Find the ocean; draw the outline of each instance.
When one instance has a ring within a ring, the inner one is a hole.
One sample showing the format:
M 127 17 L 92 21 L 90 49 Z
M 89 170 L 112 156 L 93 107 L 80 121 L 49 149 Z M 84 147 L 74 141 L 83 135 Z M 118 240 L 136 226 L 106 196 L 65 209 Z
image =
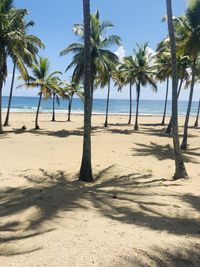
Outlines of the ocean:
M 18 97 L 14 96 L 12 100 L 11 111 L 14 112 L 35 112 L 37 107 L 38 97 Z M 160 100 L 141 100 L 140 103 L 139 111 L 141 115 L 162 115 L 164 107 L 164 101 Z M 114 114 L 129 114 L 129 100 L 110 99 L 109 108 L 109 113 Z M 101 114 L 105 114 L 106 104 L 106 99 L 94 99 L 93 106 L 93 113 Z M 83 113 L 83 101 L 77 98 L 74 98 L 72 106 L 72 113 Z M 41 112 L 47 112 L 47 113 L 52 111 L 52 99 L 44 100 L 43 98 L 41 106 Z M 68 102 L 67 100 L 62 100 L 61 98 L 59 107 L 56 103 L 56 112 L 67 112 Z M 179 101 L 179 115 L 183 115 L 186 113 L 187 105 L 187 101 Z M 191 114 L 196 116 L 198 106 L 198 102 L 194 101 L 192 105 Z M 3 112 L 7 109 L 8 97 L 3 96 Z M 171 113 L 171 101 L 169 101 L 167 108 L 167 114 L 170 115 Z M 136 104 L 135 100 L 133 100 L 133 115 L 135 112 L 135 108 Z

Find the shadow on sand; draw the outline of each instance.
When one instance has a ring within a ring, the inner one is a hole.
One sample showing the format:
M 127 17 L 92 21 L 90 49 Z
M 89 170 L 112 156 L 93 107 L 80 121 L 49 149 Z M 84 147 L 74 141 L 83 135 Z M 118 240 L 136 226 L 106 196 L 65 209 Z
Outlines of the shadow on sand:
M 138 146 L 131 150 L 135 153 L 132 155 L 137 156 L 143 156 L 141 157 L 152 155 L 158 159 L 159 160 L 165 160 L 169 159 L 174 160 L 174 153 L 172 148 L 169 144 L 165 145 L 159 145 L 158 143 L 150 142 L 150 144 L 148 145 L 140 143 L 136 143 L 136 146 Z M 197 159 L 198 158 L 200 158 L 200 153 L 198 152 L 200 149 L 200 148 L 192 148 L 194 149 L 189 149 L 183 152 L 184 161 L 186 162 L 190 162 L 198 164 L 200 163 Z
M 200 199 L 195 196 L 186 194 L 182 195 L 170 194 L 165 191 L 166 186 L 180 186 L 181 189 L 181 184 L 174 184 L 164 179 L 154 179 L 151 174 L 132 173 L 128 175 L 112 177 L 111 172 L 115 166 L 110 166 L 98 174 L 95 184 L 86 185 L 78 181 L 73 181 L 68 178 L 68 175 L 61 171 L 55 173 L 51 173 L 41 170 L 41 174 L 37 176 L 22 176 L 29 181 L 29 186 L 25 188 L 15 188 L 11 187 L 0 191 L 0 216 L 1 220 L 0 233 L 0 245 L 6 242 L 8 244 L 7 249 L 4 248 L 0 249 L 0 255 L 8 256 L 29 253 L 43 248 L 40 247 L 25 251 L 14 251 L 8 246 L 14 241 L 30 238 L 51 231 L 55 229 L 49 229 L 45 231 L 41 230 L 44 223 L 55 218 L 59 218 L 60 212 L 64 212 L 80 210 L 87 210 L 93 207 L 103 216 L 111 220 L 134 225 L 160 232 L 164 231 L 176 235 L 190 235 L 199 238 L 200 228 L 199 219 L 186 211 L 181 207 L 186 203 L 195 211 L 200 212 Z M 23 222 L 15 221 L 15 215 L 23 212 L 34 207 L 38 212 L 29 218 L 24 227 Z M 179 254 L 173 255 L 169 255 L 165 251 L 165 256 L 169 258 L 171 263 L 175 264 Z M 160 266 L 185 266 L 183 265 L 169 265 L 166 260 L 166 265 L 157 265 Z M 151 257 L 156 262 L 158 259 L 152 253 Z M 182 253 L 187 253 L 186 249 L 182 247 Z M 171 201 L 166 203 L 165 199 L 169 199 L 170 197 Z M 173 205 L 175 199 L 179 204 Z M 154 191 L 159 188 L 163 190 Z M 136 266 L 146 266 L 137 264 Z

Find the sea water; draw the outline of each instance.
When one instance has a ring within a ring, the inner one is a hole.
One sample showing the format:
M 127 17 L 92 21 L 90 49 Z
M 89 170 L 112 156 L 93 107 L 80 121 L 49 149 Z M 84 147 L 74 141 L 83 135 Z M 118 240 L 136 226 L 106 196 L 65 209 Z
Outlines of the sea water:
M 12 98 L 11 111 L 14 112 L 35 112 L 37 108 L 38 101 L 38 97 L 23 97 L 15 96 Z M 145 115 L 162 115 L 164 107 L 164 101 L 160 100 L 140 100 L 139 113 Z M 109 106 L 109 113 L 116 114 L 129 114 L 129 100 L 121 99 L 122 100 L 116 99 L 110 99 Z M 93 104 L 93 113 L 104 114 L 106 109 L 106 99 L 94 99 Z M 78 98 L 73 98 L 72 111 L 74 113 L 83 113 L 83 101 Z M 52 99 L 47 100 L 43 99 L 41 105 L 41 112 L 52 112 Z M 60 99 L 60 104 L 56 103 L 56 107 L 55 108 L 57 112 L 67 112 L 68 105 L 68 101 Z M 178 109 L 179 115 L 185 115 L 187 108 L 187 101 L 179 101 L 179 105 Z M 197 113 L 198 103 L 196 100 L 192 104 L 191 114 L 194 115 Z M 8 100 L 8 96 L 3 96 L 3 111 L 5 111 L 7 107 Z M 171 115 L 171 101 L 168 101 L 167 110 L 167 115 Z M 136 103 L 134 99 L 132 104 L 133 108 L 133 114 L 135 113 Z

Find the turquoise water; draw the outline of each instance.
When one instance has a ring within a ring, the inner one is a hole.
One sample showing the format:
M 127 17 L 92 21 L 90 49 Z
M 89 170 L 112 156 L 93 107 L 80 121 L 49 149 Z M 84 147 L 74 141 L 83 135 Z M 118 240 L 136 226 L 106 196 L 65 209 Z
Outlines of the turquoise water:
M 12 102 L 11 108 L 13 112 L 34 112 L 36 109 L 38 101 L 38 97 L 13 97 Z M 149 115 L 163 115 L 164 101 L 158 100 L 140 100 L 140 114 Z M 109 112 L 115 114 L 125 114 L 129 113 L 129 100 L 124 100 L 110 99 Z M 93 113 L 105 113 L 106 105 L 106 99 L 94 99 L 93 108 Z M 79 98 L 74 98 L 72 108 L 72 112 L 77 113 L 83 113 L 83 103 Z M 41 112 L 51 112 L 52 108 L 52 99 L 46 100 L 42 99 Z M 56 109 L 59 113 L 67 110 L 68 102 L 67 100 L 60 100 L 60 106 L 56 105 Z M 183 116 L 186 112 L 187 106 L 187 101 L 179 101 L 179 114 Z M 198 102 L 193 102 L 191 113 L 195 115 L 197 111 Z M 3 109 L 7 108 L 8 97 L 3 96 Z M 167 114 L 171 114 L 171 101 L 169 101 L 167 108 Z M 133 114 L 135 111 L 135 101 L 133 101 Z

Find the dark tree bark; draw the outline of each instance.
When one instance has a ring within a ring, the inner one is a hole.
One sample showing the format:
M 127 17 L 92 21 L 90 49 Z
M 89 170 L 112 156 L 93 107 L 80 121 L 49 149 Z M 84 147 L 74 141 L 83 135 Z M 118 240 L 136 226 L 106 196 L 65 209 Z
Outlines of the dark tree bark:
M 16 65 L 14 62 L 13 69 L 12 78 L 10 91 L 8 105 L 6 116 L 4 124 L 4 126 L 8 126 L 9 124 L 9 119 L 11 104 L 13 92 L 14 85 L 15 75 L 16 69 Z
M 39 96 L 38 106 L 37 109 L 35 121 L 35 130 L 41 129 L 40 128 L 38 122 L 39 113 L 41 104 L 42 97 L 42 93 L 40 93 Z
M 128 124 L 130 125 L 131 124 L 132 114 L 132 85 L 131 82 L 129 86 L 131 87 L 129 88 L 130 92 L 130 106 L 129 117 Z
M 198 109 L 196 118 L 195 122 L 194 127 L 198 127 L 199 116 L 200 110 L 200 101 L 199 99 Z
M 55 122 L 55 101 L 56 95 L 57 94 L 53 93 L 53 100 L 52 98 L 53 103 L 53 107 L 52 112 L 53 110 L 52 115 L 52 121 Z
M 5 50 L 0 47 L 1 59 L 2 66 L 1 64 L 0 67 L 0 134 L 3 134 L 2 117 L 2 97 L 3 83 L 5 79 L 6 67 L 6 54 Z
M 166 110 L 167 108 L 168 95 L 169 87 L 169 78 L 167 78 L 166 90 L 165 103 L 163 115 L 163 119 L 162 120 L 161 125 L 165 125 Z
M 93 109 L 94 95 L 94 81 L 95 80 L 91 79 L 91 114 L 92 116 Z
M 179 139 L 178 126 L 178 100 L 177 89 L 178 85 L 177 70 L 176 49 L 176 43 L 175 38 L 173 21 L 172 17 L 172 7 L 171 0 L 166 0 L 167 13 L 168 21 L 167 19 L 170 41 L 171 52 L 172 64 L 172 124 L 173 138 L 173 142 L 175 161 L 175 173 L 173 177 L 174 181 L 175 180 L 182 178 L 187 178 L 188 176 L 185 167 L 180 147 Z
M 181 146 L 181 149 L 186 150 L 187 148 L 188 132 L 188 127 L 190 116 L 192 102 L 194 89 L 195 80 L 196 64 L 196 58 L 194 58 L 192 66 L 192 79 L 190 91 L 188 104 L 186 116 L 185 120 L 184 129 L 183 138 Z
M 165 132 L 167 133 L 165 134 L 171 134 L 172 128 L 172 117 L 171 115 L 170 120 L 167 127 Z M 182 78 L 180 82 L 178 91 L 177 102 L 179 97 L 182 87 L 182 83 L 183 85 L 184 78 Z
M 79 177 L 79 180 L 86 182 L 92 182 L 93 180 L 92 170 L 91 155 L 91 54 L 90 31 L 90 1 L 88 0 L 83 0 L 84 25 L 84 97 L 85 95 L 84 104 L 84 125 L 83 148 L 82 159 Z
M 3 82 L 3 77 L 1 77 L 0 80 L 0 134 L 4 133 L 3 132 L 2 119 L 2 96 Z
M 138 131 L 139 127 L 138 126 L 138 121 L 139 111 L 139 107 L 140 93 L 140 83 L 138 83 L 137 86 L 137 93 L 136 108 L 136 114 L 135 121 L 134 130 L 137 131 Z
M 108 125 L 108 115 L 109 105 L 110 91 L 110 80 L 109 78 L 108 85 L 107 97 L 106 112 L 106 116 L 104 126 L 105 127 L 109 126 Z
M 66 121 L 71 121 L 71 109 L 73 98 L 73 94 L 72 94 L 69 100 L 68 109 L 68 120 Z

